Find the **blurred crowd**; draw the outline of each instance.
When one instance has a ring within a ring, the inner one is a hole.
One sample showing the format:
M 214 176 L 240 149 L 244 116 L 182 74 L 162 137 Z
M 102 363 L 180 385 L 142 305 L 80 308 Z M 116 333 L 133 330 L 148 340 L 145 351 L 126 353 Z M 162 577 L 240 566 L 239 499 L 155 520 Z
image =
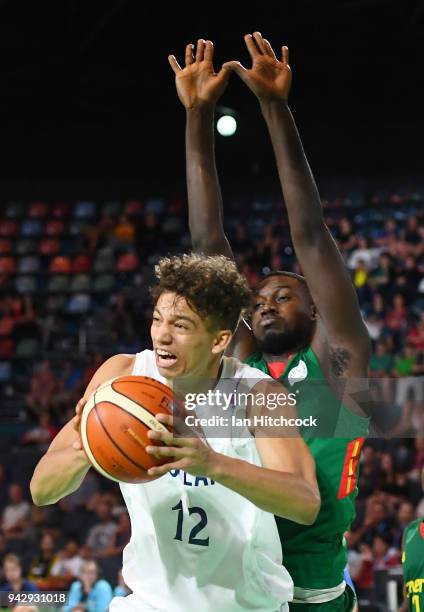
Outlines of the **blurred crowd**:
M 0 220 L 0 416 L 4 441 L 13 449 L 0 459 L 0 582 L 29 581 L 34 588 L 69 587 L 78 578 L 90 575 L 96 584 L 103 580 L 110 589 L 98 588 L 103 593 L 125 587 L 118 576 L 122 550 L 130 535 L 128 518 L 117 488 L 91 471 L 80 490 L 52 507 L 38 508 L 30 504 L 28 492 L 29 468 L 73 414 L 74 407 L 96 369 L 110 354 L 136 352 L 149 346 L 149 324 L 151 312 L 148 290 L 154 264 L 162 255 L 190 249 L 185 201 L 156 199 L 145 201 L 62 204 L 9 204 Z M 382 419 L 392 440 L 371 439 L 366 443 L 362 457 L 357 519 L 347 537 L 350 548 L 349 565 L 357 587 L 366 593 L 372 586 L 374 569 L 399 564 L 403 527 L 418 515 L 424 515 L 424 501 L 417 476 L 424 463 L 424 238 L 423 209 L 424 192 L 353 194 L 343 197 L 327 197 L 323 202 L 325 218 L 350 272 L 374 347 L 369 374 L 385 407 Z M 226 208 L 226 228 L 238 265 L 253 287 L 269 270 L 286 269 L 302 273 L 293 253 L 287 220 L 279 197 L 258 199 L 230 198 Z

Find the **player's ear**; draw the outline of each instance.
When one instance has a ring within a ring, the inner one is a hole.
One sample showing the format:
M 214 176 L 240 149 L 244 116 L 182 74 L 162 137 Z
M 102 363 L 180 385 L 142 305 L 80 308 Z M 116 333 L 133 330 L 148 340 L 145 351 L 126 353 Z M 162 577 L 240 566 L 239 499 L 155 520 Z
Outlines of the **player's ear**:
M 319 318 L 319 314 L 317 309 L 315 305 L 315 304 L 312 303 L 310 309 L 311 307 L 311 318 L 312 320 L 316 320 Z
M 228 346 L 232 340 L 233 334 L 231 330 L 221 330 L 216 333 L 213 340 L 212 349 L 211 349 L 213 354 L 217 354 L 223 352 Z

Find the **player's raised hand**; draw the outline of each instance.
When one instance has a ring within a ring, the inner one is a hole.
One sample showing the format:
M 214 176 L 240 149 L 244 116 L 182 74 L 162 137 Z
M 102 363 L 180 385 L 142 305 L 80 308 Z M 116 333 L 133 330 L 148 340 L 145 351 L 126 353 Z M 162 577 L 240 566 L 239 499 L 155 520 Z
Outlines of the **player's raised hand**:
M 247 34 L 244 38 L 247 48 L 252 60 L 252 68 L 246 69 L 239 61 L 231 61 L 224 64 L 223 68 L 227 68 L 237 73 L 240 77 L 259 99 L 261 102 L 265 101 L 274 100 L 287 101 L 291 86 L 292 76 L 290 67 L 288 63 L 289 59 L 289 48 L 283 45 L 280 59 L 278 59 L 273 49 L 268 40 L 264 39 L 259 32 L 255 32 L 253 35 Z
M 177 91 L 180 100 L 186 109 L 192 109 L 198 106 L 205 105 L 215 105 L 217 101 L 225 90 L 231 70 L 225 66 L 216 74 L 213 63 L 214 46 L 211 40 L 198 39 L 194 54 L 194 47 L 191 43 L 186 46 L 185 57 L 185 67 L 181 68 L 174 55 L 168 56 L 168 60 L 175 74 L 175 79 Z
M 80 429 L 82 413 L 85 405 L 86 405 L 88 397 L 84 396 L 76 403 L 75 411 L 75 415 L 72 421 L 74 430 L 80 435 Z M 77 450 L 82 450 L 82 445 L 80 437 L 73 444 L 73 448 Z M 99 383 L 94 387 L 93 392 L 99 387 Z

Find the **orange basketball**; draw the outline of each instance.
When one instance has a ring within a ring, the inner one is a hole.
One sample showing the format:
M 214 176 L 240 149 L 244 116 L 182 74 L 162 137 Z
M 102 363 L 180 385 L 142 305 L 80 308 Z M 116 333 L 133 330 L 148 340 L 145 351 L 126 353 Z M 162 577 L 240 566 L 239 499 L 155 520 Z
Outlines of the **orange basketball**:
M 156 479 L 146 473 L 149 468 L 169 462 L 170 458 L 157 459 L 145 451 L 145 446 L 163 444 L 148 438 L 147 434 L 150 429 L 157 431 L 166 431 L 165 426 L 157 421 L 155 417 L 159 412 L 172 414 L 172 409 L 175 399 L 171 389 L 157 380 L 144 376 L 123 376 L 108 381 L 102 385 L 91 395 L 83 409 L 80 432 L 83 448 L 94 468 L 104 476 L 114 481 L 130 483 L 147 482 Z

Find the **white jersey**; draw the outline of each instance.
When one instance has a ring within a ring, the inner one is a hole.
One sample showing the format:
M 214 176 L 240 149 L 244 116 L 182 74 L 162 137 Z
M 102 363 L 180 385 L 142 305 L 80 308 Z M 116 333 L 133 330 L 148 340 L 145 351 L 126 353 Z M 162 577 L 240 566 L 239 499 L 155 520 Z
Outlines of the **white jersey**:
M 293 584 L 290 576 L 282 564 L 282 551 L 274 516 L 260 509 L 244 497 L 206 477 L 196 477 L 179 470 L 174 470 L 152 482 L 141 484 L 119 484 L 131 519 L 132 536 L 123 553 L 123 578 L 134 594 L 124 598 L 115 598 L 109 610 L 157 610 L 161 612 L 272 612 L 287 608 L 284 604 L 293 598 Z M 234 439 L 229 436 L 225 438 L 208 437 L 208 442 L 215 451 L 259 465 L 261 464 L 253 436 Z M 215 389 L 225 383 L 225 379 L 243 379 L 243 383 L 253 385 L 257 379 L 270 377 L 233 358 L 225 357 L 221 377 Z M 137 354 L 132 375 L 145 375 L 166 382 L 157 369 L 154 352 L 147 350 Z

